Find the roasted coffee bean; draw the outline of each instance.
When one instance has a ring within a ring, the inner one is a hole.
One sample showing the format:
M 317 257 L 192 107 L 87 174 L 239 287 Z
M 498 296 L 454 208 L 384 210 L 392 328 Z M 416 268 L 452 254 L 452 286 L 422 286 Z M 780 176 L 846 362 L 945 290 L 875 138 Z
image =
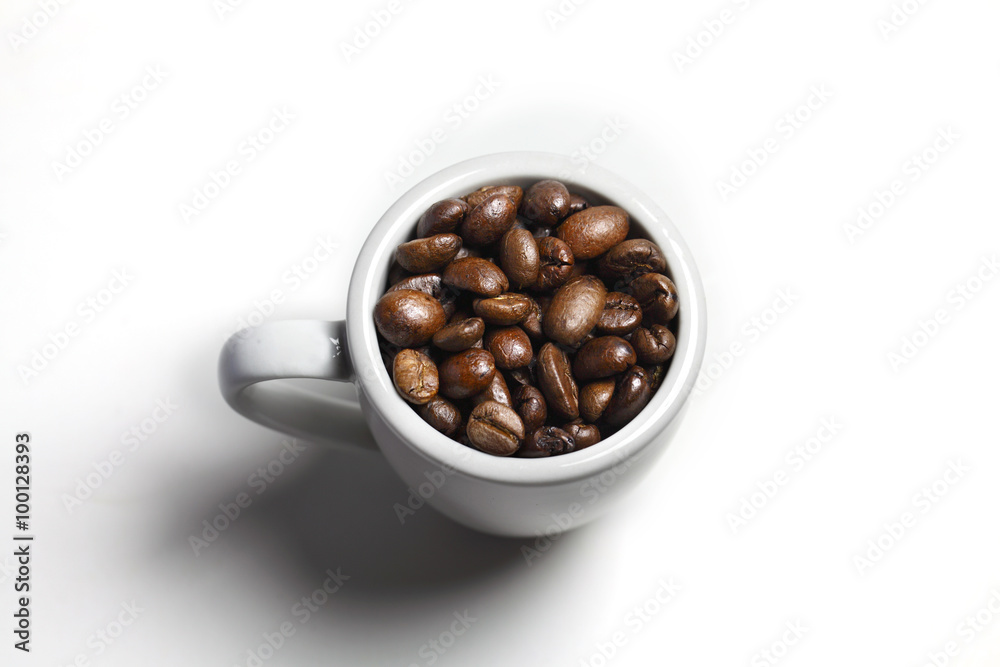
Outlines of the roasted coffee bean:
M 651 388 L 653 392 L 659 389 L 665 377 L 667 368 L 663 363 L 650 366 L 645 366 L 645 369 L 649 375 Z
M 538 458 L 564 454 L 575 450 L 576 445 L 573 437 L 563 429 L 551 426 L 545 426 L 529 432 L 517 453 L 519 457 L 530 458 Z
M 470 398 L 483 391 L 490 385 L 496 372 L 493 356 L 486 350 L 473 348 L 458 353 L 448 358 L 439 366 L 440 386 L 440 392 L 448 398 L 457 399 Z
M 429 356 L 419 351 L 412 349 L 404 349 L 396 355 L 393 365 L 393 379 L 398 392 L 405 400 L 418 405 L 426 404 L 437 395 L 439 388 L 439 379 L 437 367 Z
M 444 268 L 443 279 L 445 284 L 460 290 L 468 291 L 486 297 L 495 297 L 507 291 L 509 284 L 507 278 L 500 268 L 486 259 L 470 257 L 454 261 Z
M 528 313 L 522 321 L 520 325 L 530 337 L 537 339 L 543 338 L 544 334 L 542 323 L 542 310 L 539 302 L 535 299 L 528 297 L 531 303 Z
M 576 355 L 573 365 L 573 371 L 576 378 L 581 381 L 585 381 L 610 377 L 623 372 L 636 363 L 636 352 L 629 343 L 622 338 L 615 336 L 605 336 L 596 338 L 585 344 Z
M 586 385 L 580 390 L 580 414 L 582 418 L 591 423 L 597 422 L 607 408 L 615 391 L 616 383 L 614 379 L 596 381 Z
M 641 328 L 635 331 L 631 337 L 631 342 L 636 352 L 639 363 L 647 365 L 663 364 L 673 356 L 676 348 L 676 340 L 674 334 L 665 326 L 658 324 L 654 324 L 649 329 Z
M 470 205 L 461 199 L 447 199 L 436 203 L 426 210 L 419 220 L 417 226 L 417 237 L 426 237 L 453 232 L 471 209 Z
M 512 397 L 507 384 L 501 372 L 497 372 L 489 386 L 482 392 L 472 397 L 470 401 L 473 407 L 488 401 L 494 401 L 502 404 L 508 407 L 513 407 Z
M 590 263 L 587 261 L 576 261 L 570 274 L 570 280 L 577 277 L 587 274 L 592 273 L 590 270 Z
M 622 242 L 611 248 L 600 260 L 598 264 L 598 269 L 601 276 L 610 281 L 619 280 L 629 280 L 647 273 L 663 273 L 666 269 L 666 263 L 663 253 L 656 244 L 646 239 L 631 239 Z
M 520 327 L 513 326 L 489 331 L 483 339 L 484 346 L 493 356 L 497 367 L 504 370 L 510 370 L 527 367 L 533 359 L 533 351 L 531 342 L 527 335 Z
M 526 367 L 514 369 L 506 372 L 510 381 L 514 384 L 519 386 L 528 385 L 533 386 L 537 385 L 537 377 L 535 372 L 537 365 L 537 358 L 533 363 Z
M 390 292 L 405 289 L 410 289 L 423 292 L 435 298 L 441 303 L 447 318 L 452 318 L 457 308 L 455 293 L 444 285 L 441 275 L 437 273 L 430 273 L 406 277 L 393 285 L 386 291 Z
M 548 416 L 546 403 L 544 396 L 540 390 L 533 386 L 525 384 L 517 387 L 512 394 L 513 408 L 517 411 L 525 426 L 526 432 L 531 432 L 543 426 Z
M 515 222 L 517 209 L 512 200 L 506 194 L 498 193 L 488 197 L 467 215 L 460 228 L 461 236 L 464 242 L 473 246 L 485 246 L 498 242 Z
M 636 299 L 627 294 L 619 292 L 609 292 L 606 297 L 604 308 L 597 326 L 598 330 L 602 333 L 624 337 L 636 330 L 641 324 L 643 316 L 641 307 Z
M 432 340 L 435 346 L 450 352 L 458 352 L 470 348 L 483 337 L 485 330 L 485 322 L 480 318 L 476 317 L 457 321 L 447 325 L 435 333 Z
M 569 214 L 570 208 L 570 195 L 566 187 L 560 182 L 553 180 L 543 180 L 532 185 L 525 193 L 520 209 L 522 215 L 537 224 L 547 226 L 554 226 Z
M 555 228 L 551 227 L 538 226 L 530 229 L 532 235 L 537 241 L 543 238 L 550 237 L 554 236 Z
M 647 273 L 635 279 L 630 283 L 629 287 L 633 295 L 640 304 L 644 313 L 644 319 L 652 323 L 666 324 L 676 316 L 679 307 L 677 290 L 673 282 L 666 276 L 656 273 Z
M 501 240 L 498 256 L 501 267 L 507 276 L 512 287 L 516 289 L 524 289 L 532 286 L 537 282 L 540 269 L 540 260 L 538 246 L 530 231 L 523 229 L 512 229 L 505 234 Z
M 515 293 L 506 293 L 494 298 L 474 300 L 473 304 L 474 312 L 488 324 L 498 326 L 511 326 L 522 322 L 532 309 L 532 301 L 527 296 Z
M 586 423 L 581 419 L 577 419 L 563 426 L 563 430 L 574 439 L 576 451 L 589 447 L 601 441 L 601 435 L 600 430 L 596 425 Z
M 398 283 L 411 275 L 408 271 L 407 271 L 394 260 L 391 265 L 388 275 L 388 284 L 393 285 Z
M 510 198 L 514 203 L 516 208 L 521 206 L 523 191 L 519 186 L 505 185 L 499 186 L 487 186 L 477 191 L 466 196 L 465 199 L 471 208 L 475 208 L 489 197 L 496 194 L 504 194 Z
M 396 260 L 406 270 L 416 274 L 428 273 L 437 270 L 452 261 L 462 246 L 462 240 L 458 235 L 447 233 L 449 234 L 440 234 L 404 243 L 399 246 L 396 251 Z
M 445 325 L 446 315 L 440 302 L 424 292 L 407 289 L 401 289 L 383 295 L 376 304 L 374 315 L 376 327 L 383 337 L 391 343 L 400 347 L 418 347 L 428 342 L 437 331 Z
M 603 422 L 606 426 L 615 429 L 620 428 L 635 418 L 650 401 L 652 394 L 651 378 L 646 370 L 640 366 L 634 366 L 629 369 L 618 379 L 613 396 L 602 416 Z
M 569 217 L 557 230 L 558 237 L 567 243 L 577 260 L 592 259 L 598 257 L 626 239 L 630 228 L 628 214 L 620 208 L 613 206 L 598 206 L 586 209 Z
M 569 215 L 577 213 L 589 207 L 589 204 L 585 198 L 577 194 L 570 194 L 570 206 Z
M 508 456 L 516 452 L 525 436 L 523 423 L 515 411 L 509 407 L 493 401 L 487 401 L 475 407 L 471 413 L 467 427 L 467 434 L 472 445 L 484 452 L 499 456 Z
M 438 431 L 449 437 L 457 433 L 462 424 L 462 415 L 456 406 L 446 399 L 438 396 L 419 408 L 418 412 L 423 419 Z
M 570 247 L 563 241 L 555 237 L 546 237 L 537 240 L 540 259 L 540 270 L 538 280 L 533 288 L 539 291 L 548 292 L 556 289 L 568 281 L 573 270 L 575 259 Z
M 483 254 L 481 250 L 477 248 L 473 248 L 463 245 L 453 260 L 455 261 L 469 257 L 482 258 Z
M 579 417 L 579 401 L 578 388 L 572 373 L 569 357 L 565 352 L 552 343 L 547 343 L 539 350 L 537 371 L 539 386 L 546 398 L 550 409 L 562 417 L 571 420 Z
M 554 341 L 570 346 L 577 344 L 596 326 L 604 309 L 606 297 L 606 289 L 603 282 L 596 277 L 587 275 L 572 279 L 556 292 L 544 317 L 543 324 L 546 335 Z

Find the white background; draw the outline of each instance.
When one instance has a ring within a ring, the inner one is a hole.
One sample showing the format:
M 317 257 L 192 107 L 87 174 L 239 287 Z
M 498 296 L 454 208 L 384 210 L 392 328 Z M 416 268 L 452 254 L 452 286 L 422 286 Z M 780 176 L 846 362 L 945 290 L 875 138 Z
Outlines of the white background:
M 223 13 L 209 0 L 152 4 L 106 0 L 61 4 L 50 19 L 31 0 L 5 0 L 0 17 L 0 268 L 3 527 L 12 513 L 13 436 L 23 430 L 33 434 L 33 654 L 12 650 L 13 559 L 0 557 L 1 664 L 247 665 L 266 634 L 292 619 L 296 632 L 265 665 L 430 665 L 425 642 L 448 632 L 455 611 L 477 618 L 436 665 L 604 665 L 599 645 L 622 633 L 611 664 L 766 665 L 762 654 L 795 622 L 807 629 L 779 665 L 922 665 L 953 640 L 958 654 L 938 664 L 984 667 L 1000 665 L 1000 614 L 970 637 L 963 620 L 1000 601 L 1000 454 L 997 447 L 999 284 L 983 262 L 997 253 L 999 6 L 985 0 L 926 3 L 889 35 L 878 26 L 894 12 L 890 0 L 813 3 L 779 0 L 666 3 L 593 0 L 554 20 L 558 3 L 409 1 L 350 59 L 342 50 L 386 3 L 247 2 Z M 598 163 L 640 186 L 670 214 L 692 248 L 707 285 L 711 322 L 706 377 L 677 438 L 628 505 L 591 526 L 559 538 L 528 566 L 520 543 L 473 534 L 424 507 L 401 526 L 393 509 L 408 493 L 376 456 L 308 449 L 260 494 L 249 476 L 279 456 L 282 438 L 233 414 L 218 395 L 214 367 L 223 339 L 278 289 L 282 300 L 270 317 L 340 318 L 353 259 L 374 222 L 401 192 L 442 167 L 490 152 L 526 149 L 575 154 L 587 145 Z M 242 491 L 252 505 L 197 557 L 189 541 Z M 351 579 L 304 625 L 291 610 L 337 567 Z M 717 186 L 772 137 L 778 149 L 725 201 Z M 737 531 L 726 518 L 778 472 L 788 481 Z M 843 426 L 801 470 L 785 458 L 831 418 Z M 181 211 L 230 159 L 241 171 L 188 221 Z M 252 161 L 240 145 L 267 125 L 275 109 L 295 117 Z M 845 229 L 898 178 L 903 192 L 861 235 Z M 439 127 L 444 140 L 393 189 L 385 178 Z M 69 172 L 56 167 L 108 118 L 112 130 Z M 339 249 L 303 281 L 290 277 L 329 235 Z M 944 321 L 903 364 L 892 360 L 939 309 Z M 952 462 L 968 470 L 930 504 L 914 498 L 944 476 Z M 143 611 L 109 646 L 97 637 L 133 602 Z M 925 171 L 910 163 L 949 129 L 954 139 Z M 909 511 L 916 521 L 897 540 L 882 533 Z M 768 310 L 783 289 L 793 295 L 793 306 L 775 319 Z M 682 587 L 668 604 L 654 602 L 661 579 Z M 90 474 L 97 487 L 83 503 L 66 503 Z M 704 51 L 685 65 L 676 59 L 700 33 Z M 816 86 L 833 94 L 814 110 L 800 109 Z M 879 538 L 887 549 L 871 567 L 858 564 Z M 151 420 L 159 399 L 178 406 L 162 424 Z M 103 292 L 117 270 L 129 276 L 122 292 Z M 805 121 L 791 134 L 781 120 L 798 109 Z M 633 609 L 646 604 L 654 611 L 639 623 Z M 735 342 L 744 352 L 731 361 L 723 354 Z M 92 474 L 118 460 L 107 480 Z M 104 298 L 100 314 L 85 303 Z

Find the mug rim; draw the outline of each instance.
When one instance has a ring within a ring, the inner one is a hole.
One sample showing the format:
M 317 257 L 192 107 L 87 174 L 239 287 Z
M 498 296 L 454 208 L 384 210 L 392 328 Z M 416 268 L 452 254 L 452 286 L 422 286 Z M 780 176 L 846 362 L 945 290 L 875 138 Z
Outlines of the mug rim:
M 389 208 L 371 230 L 359 254 L 350 283 L 347 300 L 347 340 L 357 388 L 380 419 L 409 448 L 438 467 L 496 483 L 520 485 L 540 485 L 564 483 L 591 477 L 640 454 L 679 414 L 689 398 L 700 369 L 706 348 L 706 307 L 704 289 L 692 255 L 677 228 L 653 200 L 623 178 L 592 164 L 581 172 L 567 155 L 521 151 L 490 154 L 462 161 L 434 173 L 407 190 Z M 484 185 L 555 178 L 565 183 L 570 190 L 588 190 L 626 210 L 630 216 L 663 251 L 671 278 L 677 287 L 680 306 L 675 353 L 662 383 L 647 406 L 625 427 L 597 444 L 576 452 L 545 458 L 496 457 L 466 446 L 436 431 L 399 395 L 382 362 L 373 317 L 375 303 L 384 292 L 388 272 L 397 243 L 410 238 L 420 215 L 432 204 L 443 199 L 462 196 Z

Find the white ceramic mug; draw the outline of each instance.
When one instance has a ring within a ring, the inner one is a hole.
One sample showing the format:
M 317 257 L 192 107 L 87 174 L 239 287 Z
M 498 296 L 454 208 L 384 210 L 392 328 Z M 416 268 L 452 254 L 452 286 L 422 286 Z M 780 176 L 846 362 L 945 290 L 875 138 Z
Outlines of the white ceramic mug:
M 339 439 L 370 447 L 372 441 L 360 419 L 318 394 L 268 386 L 268 381 L 285 378 L 310 378 L 354 382 L 363 416 L 379 450 L 406 484 L 440 512 L 469 527 L 498 535 L 520 537 L 557 533 L 585 523 L 601 515 L 644 477 L 677 428 L 700 368 L 706 344 L 706 307 L 703 287 L 691 255 L 676 228 L 651 199 L 617 176 L 592 165 L 581 173 L 567 156 L 513 151 L 472 159 L 442 170 L 416 185 L 396 201 L 373 228 L 358 256 L 347 295 L 347 321 L 274 321 L 237 333 L 224 345 L 218 371 L 224 399 L 238 412 L 266 426 L 312 441 Z M 628 211 L 634 228 L 661 247 L 679 295 L 675 354 L 661 385 L 639 415 L 617 433 L 584 450 L 550 458 L 532 459 L 494 457 L 467 447 L 433 430 L 398 394 L 382 362 L 373 319 L 374 306 L 386 288 L 387 276 L 397 245 L 412 238 L 418 218 L 431 204 L 496 184 L 527 185 L 546 178 L 557 178 L 595 204 L 614 204 Z

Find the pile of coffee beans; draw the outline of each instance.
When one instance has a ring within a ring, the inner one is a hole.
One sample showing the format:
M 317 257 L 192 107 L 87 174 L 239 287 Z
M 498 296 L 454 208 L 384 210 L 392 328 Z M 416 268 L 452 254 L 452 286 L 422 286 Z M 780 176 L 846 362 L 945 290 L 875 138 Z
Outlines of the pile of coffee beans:
M 418 219 L 415 239 L 399 245 L 389 274 L 388 289 L 375 306 L 374 318 L 386 367 L 400 395 L 436 430 L 471 447 L 496 456 L 546 457 L 588 448 L 623 427 L 645 407 L 660 384 L 677 343 L 671 327 L 678 310 L 678 296 L 661 249 L 649 240 L 633 236 L 628 214 L 616 206 L 593 206 L 556 180 L 543 180 L 526 189 L 511 185 L 488 186 L 463 197 L 436 202 Z

